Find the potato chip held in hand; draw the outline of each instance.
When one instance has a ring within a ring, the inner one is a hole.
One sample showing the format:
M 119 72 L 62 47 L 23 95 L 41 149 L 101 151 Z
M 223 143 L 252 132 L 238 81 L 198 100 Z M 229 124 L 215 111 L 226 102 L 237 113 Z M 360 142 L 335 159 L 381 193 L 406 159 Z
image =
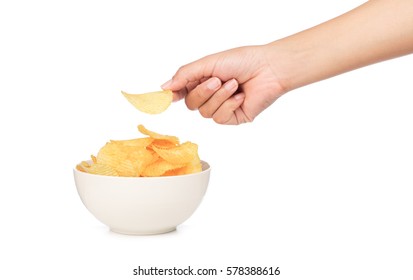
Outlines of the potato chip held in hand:
M 171 90 L 164 90 L 160 91 L 138 94 L 132 94 L 122 91 L 122 93 L 125 97 L 134 107 L 142 112 L 149 114 L 158 114 L 163 112 L 169 107 L 172 102 L 173 94 Z
M 96 157 L 92 155 L 89 162 L 84 161 L 77 165 L 77 169 L 83 172 L 100 175 L 128 177 L 142 177 L 175 176 L 196 173 L 202 171 L 202 167 L 198 152 L 198 145 L 191 142 L 186 142 L 181 144 L 178 137 L 160 134 L 147 129 L 142 125 L 138 126 L 139 131 L 147 137 L 124 140 L 112 140 L 104 145 L 99 151 Z

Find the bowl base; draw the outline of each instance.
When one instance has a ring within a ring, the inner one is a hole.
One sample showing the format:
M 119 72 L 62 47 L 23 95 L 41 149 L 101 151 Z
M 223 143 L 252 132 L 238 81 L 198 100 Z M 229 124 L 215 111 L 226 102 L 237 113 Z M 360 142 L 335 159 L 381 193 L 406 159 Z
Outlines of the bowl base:
M 111 231 L 115 233 L 127 235 L 154 235 L 168 233 L 176 230 L 176 227 L 171 227 L 173 228 L 168 228 L 159 230 L 151 231 L 127 231 L 120 229 L 110 228 Z

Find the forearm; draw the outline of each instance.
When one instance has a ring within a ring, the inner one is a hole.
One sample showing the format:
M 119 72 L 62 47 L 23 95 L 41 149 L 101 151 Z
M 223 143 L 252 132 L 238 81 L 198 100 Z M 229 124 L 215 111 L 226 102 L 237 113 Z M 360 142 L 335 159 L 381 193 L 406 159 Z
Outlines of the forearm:
M 285 89 L 287 91 L 343 73 L 361 67 L 385 60 L 408 54 L 413 52 L 413 0 L 371 0 L 357 8 L 336 18 L 307 30 L 263 46 L 268 50 L 269 60 L 275 75 L 279 78 Z

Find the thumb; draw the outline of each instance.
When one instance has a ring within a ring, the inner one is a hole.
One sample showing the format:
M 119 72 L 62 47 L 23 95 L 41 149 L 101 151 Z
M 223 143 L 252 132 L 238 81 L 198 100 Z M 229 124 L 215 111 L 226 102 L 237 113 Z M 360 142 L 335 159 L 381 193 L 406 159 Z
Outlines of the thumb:
M 170 80 L 164 83 L 161 87 L 163 89 L 168 89 L 174 91 L 174 100 L 178 100 L 184 98 L 188 92 L 194 88 L 203 81 L 212 76 L 215 64 L 212 56 L 208 56 L 180 67 L 178 70 Z

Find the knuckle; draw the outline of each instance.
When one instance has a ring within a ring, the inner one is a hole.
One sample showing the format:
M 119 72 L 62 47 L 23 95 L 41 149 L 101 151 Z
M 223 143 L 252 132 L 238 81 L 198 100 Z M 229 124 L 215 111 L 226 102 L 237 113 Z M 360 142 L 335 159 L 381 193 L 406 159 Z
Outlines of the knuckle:
M 207 118 L 211 118 L 212 116 L 211 112 L 207 109 L 203 107 L 200 107 L 199 109 L 199 113 L 200 113 L 202 117 Z
M 228 120 L 227 119 L 222 117 L 223 116 L 215 116 L 214 114 L 213 118 L 214 122 L 216 122 L 218 124 L 227 124 Z
M 254 117 L 250 115 L 245 114 L 245 118 L 243 119 L 245 123 L 250 123 L 254 121 L 255 117 Z
M 197 107 L 191 99 L 192 98 L 188 98 L 188 94 L 187 97 L 185 99 L 185 103 L 188 109 L 191 110 L 196 110 L 197 108 Z
M 186 65 L 182 65 L 184 66 L 180 66 L 173 77 L 174 78 L 178 77 L 179 76 L 185 76 L 187 66 L 186 68 Z

